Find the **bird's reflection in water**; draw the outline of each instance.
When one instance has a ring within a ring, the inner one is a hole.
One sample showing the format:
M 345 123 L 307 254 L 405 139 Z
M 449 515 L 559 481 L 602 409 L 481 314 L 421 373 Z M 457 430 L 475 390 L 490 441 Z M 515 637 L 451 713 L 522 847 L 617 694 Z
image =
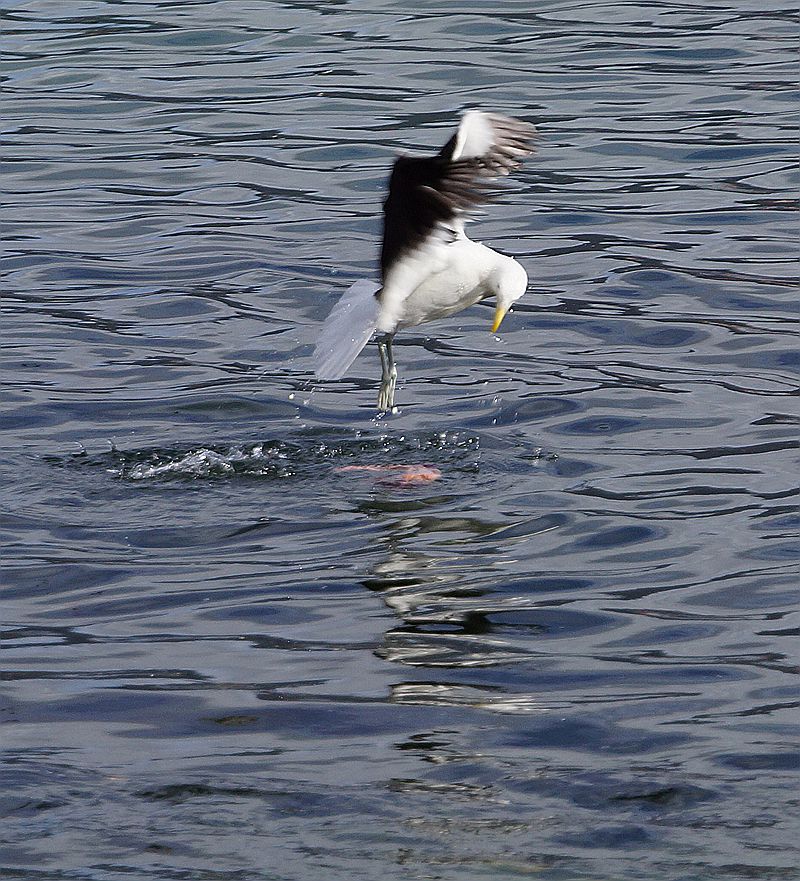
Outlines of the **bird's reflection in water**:
M 457 681 L 470 669 L 504 665 L 530 659 L 535 653 L 498 634 L 489 613 L 505 606 L 506 599 L 495 589 L 503 571 L 488 561 L 498 558 L 498 546 L 487 538 L 508 531 L 509 523 L 467 516 L 440 516 L 411 513 L 386 521 L 383 542 L 387 554 L 361 583 L 370 590 L 380 593 L 384 602 L 401 620 L 397 626 L 387 631 L 377 654 L 388 661 L 417 669 L 417 679 L 393 684 L 390 698 L 393 702 L 463 706 L 505 713 L 541 712 L 542 707 L 533 695 L 509 692 L 503 683 Z M 385 516 L 385 503 L 367 508 L 371 516 Z M 476 554 L 486 556 L 487 563 L 476 567 Z

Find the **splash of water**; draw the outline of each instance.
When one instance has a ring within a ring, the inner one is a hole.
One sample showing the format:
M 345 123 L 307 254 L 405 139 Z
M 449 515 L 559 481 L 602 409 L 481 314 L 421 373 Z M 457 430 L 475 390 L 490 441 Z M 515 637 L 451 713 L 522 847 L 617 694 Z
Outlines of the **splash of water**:
M 481 451 L 477 436 L 454 433 L 439 433 L 393 436 L 368 432 L 354 431 L 346 434 L 310 431 L 295 434 L 291 440 L 277 440 L 226 446 L 204 444 L 185 448 L 145 448 L 125 450 L 114 447 L 106 453 L 91 455 L 84 451 L 68 457 L 49 457 L 50 463 L 58 467 L 101 468 L 118 479 L 138 482 L 161 479 L 201 479 L 245 477 L 275 479 L 294 477 L 319 477 L 321 473 L 341 473 L 343 468 L 375 470 L 435 468 L 476 471 Z

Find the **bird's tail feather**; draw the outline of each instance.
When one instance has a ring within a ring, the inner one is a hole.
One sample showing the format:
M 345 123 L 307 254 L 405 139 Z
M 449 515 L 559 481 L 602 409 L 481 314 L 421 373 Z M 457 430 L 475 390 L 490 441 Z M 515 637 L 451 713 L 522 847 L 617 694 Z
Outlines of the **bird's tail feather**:
M 341 378 L 371 338 L 376 328 L 380 306 L 375 296 L 381 285 L 362 278 L 352 285 L 337 302 L 324 324 L 313 355 L 314 370 L 317 378 L 325 380 Z

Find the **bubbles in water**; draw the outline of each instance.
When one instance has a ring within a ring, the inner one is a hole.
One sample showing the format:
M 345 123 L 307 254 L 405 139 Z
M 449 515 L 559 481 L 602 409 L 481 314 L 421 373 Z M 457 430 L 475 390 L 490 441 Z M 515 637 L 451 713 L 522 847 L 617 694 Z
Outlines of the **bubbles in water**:
M 480 447 L 478 436 L 443 431 L 426 434 L 405 434 L 396 437 L 386 433 L 355 431 L 344 434 L 306 430 L 293 433 L 291 440 L 276 440 L 229 446 L 200 445 L 186 449 L 175 448 L 126 450 L 115 447 L 105 453 L 90 456 L 84 451 L 68 457 L 49 457 L 50 463 L 58 467 L 90 467 L 99 468 L 119 479 L 138 482 L 161 479 L 265 478 L 269 479 L 298 478 L 316 478 L 350 465 L 363 469 L 416 469 L 421 468 L 475 471 L 478 466 Z
M 249 448 L 231 449 L 225 452 L 219 452 L 212 449 L 202 448 L 171 458 L 154 453 L 149 461 L 138 462 L 127 468 L 123 467 L 117 471 L 118 475 L 135 481 L 170 475 L 197 477 L 217 475 L 221 476 L 234 474 L 244 466 L 252 473 L 259 473 L 267 461 L 286 457 L 273 448 L 265 452 L 263 444 L 257 444 Z

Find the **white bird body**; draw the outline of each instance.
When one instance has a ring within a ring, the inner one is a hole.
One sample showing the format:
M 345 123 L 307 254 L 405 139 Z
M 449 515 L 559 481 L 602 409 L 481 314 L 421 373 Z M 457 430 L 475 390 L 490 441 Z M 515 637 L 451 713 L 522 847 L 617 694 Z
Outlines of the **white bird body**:
M 360 279 L 343 294 L 323 326 L 314 354 L 315 372 L 319 379 L 341 378 L 376 330 L 386 335 L 380 346 L 383 373 L 379 406 L 383 410 L 392 407 L 396 372 L 390 343 L 396 331 L 455 314 L 489 296 L 496 296 L 494 332 L 511 305 L 524 294 L 527 286 L 527 273 L 517 261 L 469 239 L 463 231 L 468 209 L 487 200 L 486 181 L 508 173 L 532 152 L 533 125 L 498 114 L 470 111 L 463 115 L 458 130 L 436 156 L 419 158 L 402 156 L 395 161 L 384 209 L 384 233 L 381 254 L 382 284 Z
M 494 293 L 490 285 L 492 273 L 501 261 L 512 259 L 499 254 L 481 243 L 473 242 L 465 236 L 444 246 L 446 261 L 443 267 L 426 277 L 403 302 L 394 328 L 389 329 L 380 315 L 377 326 L 384 332 L 391 332 L 448 317 L 469 307 Z

